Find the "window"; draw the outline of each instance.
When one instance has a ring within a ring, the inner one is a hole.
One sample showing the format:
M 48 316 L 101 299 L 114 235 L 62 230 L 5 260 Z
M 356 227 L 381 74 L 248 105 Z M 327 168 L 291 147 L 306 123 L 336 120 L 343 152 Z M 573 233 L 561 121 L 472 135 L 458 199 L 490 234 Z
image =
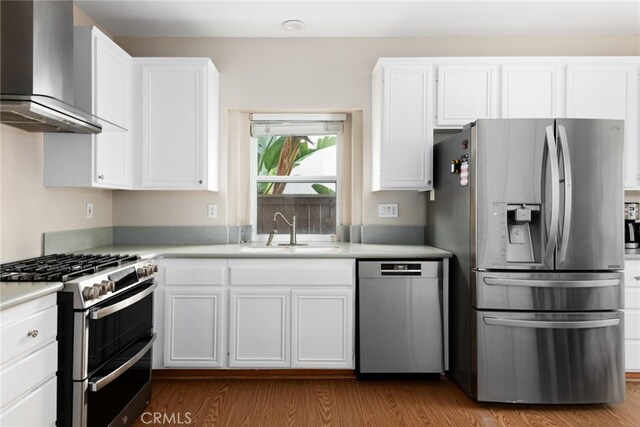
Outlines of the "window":
M 296 114 L 292 115 L 272 114 L 251 114 L 251 131 L 254 154 L 253 158 L 254 192 L 252 211 L 254 230 L 254 240 L 265 240 L 272 230 L 277 230 L 277 240 L 288 240 L 291 228 L 279 216 L 274 222 L 274 215 L 280 211 L 289 222 L 295 212 L 298 238 L 309 240 L 328 240 L 336 234 L 338 219 L 338 148 L 341 142 L 344 114 Z

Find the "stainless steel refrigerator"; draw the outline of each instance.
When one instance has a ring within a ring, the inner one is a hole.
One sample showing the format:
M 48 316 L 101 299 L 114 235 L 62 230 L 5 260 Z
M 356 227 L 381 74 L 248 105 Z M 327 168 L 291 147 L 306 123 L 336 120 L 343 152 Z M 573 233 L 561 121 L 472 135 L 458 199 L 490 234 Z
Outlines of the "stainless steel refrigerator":
M 480 401 L 526 403 L 590 403 L 621 402 L 624 398 L 623 296 L 623 122 L 613 120 L 553 119 L 485 119 L 471 123 L 460 133 L 434 146 L 434 190 L 427 211 L 427 243 L 451 251 L 455 255 L 450 264 L 450 375 L 470 395 Z

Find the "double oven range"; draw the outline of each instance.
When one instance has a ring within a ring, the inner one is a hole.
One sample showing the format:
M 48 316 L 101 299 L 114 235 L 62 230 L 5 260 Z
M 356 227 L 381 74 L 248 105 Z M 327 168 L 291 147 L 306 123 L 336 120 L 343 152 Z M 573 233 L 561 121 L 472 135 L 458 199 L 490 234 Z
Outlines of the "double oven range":
M 57 426 L 112 426 L 131 425 L 151 399 L 151 365 L 152 347 L 155 337 L 153 330 L 153 292 L 157 285 L 153 276 L 158 268 L 149 260 L 141 259 L 136 255 L 49 255 L 0 266 L 0 281 L 63 282 L 65 287 L 58 295 L 58 355 Z

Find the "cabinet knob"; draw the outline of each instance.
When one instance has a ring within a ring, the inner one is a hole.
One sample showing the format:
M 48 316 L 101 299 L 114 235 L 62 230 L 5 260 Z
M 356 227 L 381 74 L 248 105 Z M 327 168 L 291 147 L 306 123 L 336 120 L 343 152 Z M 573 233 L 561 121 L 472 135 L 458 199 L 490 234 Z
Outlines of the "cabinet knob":
M 636 276 L 633 278 L 637 281 L 640 281 L 640 276 Z
M 26 334 L 29 336 L 33 338 L 36 338 L 38 335 L 38 331 L 39 330 L 35 329 L 30 331 Z
M 104 180 L 104 175 L 98 175 L 98 179 L 100 180 Z
M 199 184 L 203 184 L 203 180 L 199 180 Z

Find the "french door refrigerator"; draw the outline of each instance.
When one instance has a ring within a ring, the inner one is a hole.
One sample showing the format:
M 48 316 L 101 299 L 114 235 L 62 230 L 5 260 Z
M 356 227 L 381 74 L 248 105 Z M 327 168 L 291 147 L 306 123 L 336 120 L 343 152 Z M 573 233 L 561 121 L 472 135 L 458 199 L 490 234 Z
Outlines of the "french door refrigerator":
M 610 403 L 624 400 L 623 304 L 623 122 L 613 120 L 553 119 L 485 119 L 467 125 L 462 132 L 434 146 L 435 189 L 427 208 L 427 243 L 455 253 L 450 265 L 450 344 L 451 348 L 450 375 L 470 395 L 480 401 L 526 403 Z

